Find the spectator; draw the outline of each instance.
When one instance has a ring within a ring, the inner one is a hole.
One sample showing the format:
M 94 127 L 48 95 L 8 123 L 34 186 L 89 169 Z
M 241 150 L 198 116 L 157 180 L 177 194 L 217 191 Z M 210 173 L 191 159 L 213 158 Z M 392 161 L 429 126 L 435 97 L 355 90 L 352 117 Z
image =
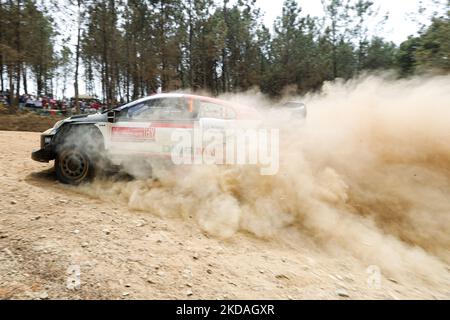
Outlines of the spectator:
M 25 107 L 26 103 L 26 97 L 25 95 L 21 95 L 19 98 L 19 107 L 21 110 Z
M 39 98 L 35 101 L 34 106 L 35 104 L 35 108 L 42 108 L 43 106 L 42 98 Z
M 93 101 L 91 105 L 91 108 L 98 110 L 102 107 L 101 106 L 99 102 L 97 101 Z
M 34 108 L 35 106 L 35 102 L 32 97 L 33 96 L 28 96 L 28 98 L 27 98 L 25 106 L 29 108 Z

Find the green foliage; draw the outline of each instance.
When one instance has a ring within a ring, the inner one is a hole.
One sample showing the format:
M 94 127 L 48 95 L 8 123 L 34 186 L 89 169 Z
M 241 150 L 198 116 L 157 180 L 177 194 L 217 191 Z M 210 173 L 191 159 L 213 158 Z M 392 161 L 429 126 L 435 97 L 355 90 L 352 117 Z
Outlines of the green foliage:
M 399 69 L 402 76 L 407 76 L 411 75 L 415 72 L 416 60 L 415 54 L 417 49 L 420 45 L 420 39 L 416 37 L 411 37 L 400 45 L 400 46 L 396 54 L 396 63 Z
M 432 69 L 441 72 L 450 72 L 450 11 L 446 18 L 434 18 L 431 25 L 420 38 L 420 45 L 415 53 L 415 56 L 418 68 L 422 71 Z
M 26 70 L 33 72 L 39 93 L 52 91 L 52 80 L 56 75 L 63 80 L 63 92 L 75 71 L 75 87 L 78 87 L 78 67 L 81 62 L 88 93 L 94 94 L 97 79 L 101 80 L 102 95 L 109 104 L 117 100 L 128 101 L 157 92 L 184 89 L 193 90 L 206 90 L 214 94 L 247 90 L 255 87 L 273 96 L 281 95 L 285 89 L 300 93 L 320 89 L 323 82 L 337 78 L 349 79 L 364 71 L 396 69 L 402 77 L 430 70 L 447 74 L 450 70 L 450 38 L 449 15 L 433 18 L 431 25 L 415 37 L 410 37 L 398 47 L 380 37 L 369 27 L 379 15 L 373 0 L 322 0 L 325 15 L 323 19 L 305 15 L 296 0 L 285 0 L 281 16 L 276 19 L 272 31 L 265 26 L 256 0 L 106 0 L 102 1 L 82 0 L 49 1 L 56 12 L 67 12 L 80 7 L 80 13 L 66 15 L 72 17 L 80 29 L 79 45 L 70 50 L 67 37 L 56 55 L 54 42 L 57 35 L 54 23 L 46 12 L 45 5 L 34 0 L 0 1 L 0 65 L 2 88 L 8 87 L 20 92 L 21 79 L 27 79 Z M 55 14 L 54 19 L 61 20 L 61 14 Z
M 450 10 L 445 17 L 434 17 L 430 26 L 418 37 L 411 37 L 401 44 L 396 56 L 396 63 L 402 75 L 406 76 L 421 72 L 433 71 L 439 73 L 446 73 L 450 72 Z
M 9 79 L 9 88 L 12 93 L 15 88 L 19 94 L 21 87 L 22 80 L 26 92 L 27 84 L 28 76 L 25 74 L 28 69 L 32 71 L 36 80 L 38 94 L 51 92 L 51 83 L 57 63 L 55 54 L 53 49 L 55 33 L 53 27 L 52 20 L 46 12 L 38 8 L 36 1 L 31 0 L 19 1 L 14 1 L 0 2 L 0 15 L 1 19 L 0 30 L 0 66 L 2 91 L 6 86 L 3 80 L 3 72 L 6 67 L 6 73 Z

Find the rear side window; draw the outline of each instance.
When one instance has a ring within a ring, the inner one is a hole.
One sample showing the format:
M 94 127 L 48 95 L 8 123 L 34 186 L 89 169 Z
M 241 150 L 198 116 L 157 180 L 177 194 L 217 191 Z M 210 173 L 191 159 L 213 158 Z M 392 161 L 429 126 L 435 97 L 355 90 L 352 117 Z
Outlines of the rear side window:
M 214 103 L 206 101 L 200 101 L 199 104 L 199 118 L 204 118 L 227 119 L 235 119 L 236 115 L 233 109 L 232 108 L 225 105 L 219 104 Z
M 127 113 L 127 118 L 138 121 L 165 120 L 184 120 L 193 119 L 195 115 L 189 109 L 187 100 L 183 98 L 166 98 L 162 99 L 157 99 L 149 100 L 140 104 L 130 108 Z

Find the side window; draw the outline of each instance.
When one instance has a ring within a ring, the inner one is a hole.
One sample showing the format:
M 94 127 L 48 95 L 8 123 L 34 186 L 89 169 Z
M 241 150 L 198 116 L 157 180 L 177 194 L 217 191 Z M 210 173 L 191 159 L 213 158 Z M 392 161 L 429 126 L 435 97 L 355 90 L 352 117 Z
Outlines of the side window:
M 143 103 L 144 106 L 140 108 L 136 108 L 136 110 L 130 110 L 129 113 L 129 117 L 134 120 L 140 121 L 151 120 L 158 120 L 161 118 L 161 114 L 165 111 L 162 110 L 162 104 L 161 99 L 152 99 L 154 100 L 149 100 Z
M 183 98 L 170 98 L 168 99 L 161 99 L 156 107 L 159 109 L 158 115 L 160 120 L 184 120 L 193 119 L 193 115 L 190 111 L 188 105 L 188 101 Z
M 228 119 L 234 119 L 236 116 L 234 110 L 230 107 L 223 105 L 205 101 L 200 101 L 199 114 L 199 118 L 205 118 Z
M 149 100 L 138 105 L 132 107 L 127 110 L 125 117 L 132 120 L 139 121 L 169 120 L 182 120 L 193 119 L 195 115 L 189 110 L 187 100 L 183 98 L 166 98 L 162 99 L 157 99 Z
M 120 117 L 122 119 L 133 119 L 150 107 L 148 102 L 144 102 L 137 105 L 131 107 L 121 112 Z

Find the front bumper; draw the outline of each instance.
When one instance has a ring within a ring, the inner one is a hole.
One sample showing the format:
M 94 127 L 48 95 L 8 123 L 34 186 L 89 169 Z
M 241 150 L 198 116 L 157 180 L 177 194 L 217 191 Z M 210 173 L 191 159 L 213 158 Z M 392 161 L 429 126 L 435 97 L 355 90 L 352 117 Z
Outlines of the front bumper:
M 32 160 L 40 162 L 48 162 L 55 159 L 56 156 L 53 149 L 51 142 L 50 142 L 45 141 L 50 138 L 50 141 L 54 137 L 49 135 L 43 134 L 41 137 L 41 149 L 32 152 L 31 156 Z
M 55 159 L 55 155 L 53 151 L 49 148 L 45 148 L 32 152 L 31 156 L 32 160 L 40 162 L 48 162 Z

